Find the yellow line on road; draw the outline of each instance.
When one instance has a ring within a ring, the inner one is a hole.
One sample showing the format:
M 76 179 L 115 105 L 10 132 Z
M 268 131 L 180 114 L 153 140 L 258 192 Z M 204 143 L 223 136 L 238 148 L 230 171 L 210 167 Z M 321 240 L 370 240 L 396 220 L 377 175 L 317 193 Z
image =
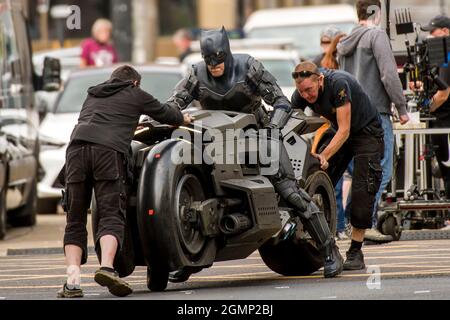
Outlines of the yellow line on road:
M 17 261 L 21 262 L 26 261 L 62 261 L 64 264 L 64 257 L 62 254 L 60 257 L 56 258 L 50 258 L 52 257 L 47 258 L 37 257 L 35 258 L 31 256 L 23 256 L 23 258 L 8 258 L 12 256 L 3 257 L 0 257 L 0 263 L 2 260 L 7 261 Z M 87 260 L 89 261 L 89 260 L 93 259 L 97 260 L 97 256 L 95 255 L 89 255 Z
M 200 276 L 191 277 L 189 281 L 193 281 L 204 282 L 213 282 L 221 280 L 225 281 L 234 280 L 276 280 L 280 279 L 284 280 L 301 279 L 318 279 L 323 278 L 323 275 L 319 274 L 318 275 L 300 276 L 277 276 L 268 278 L 264 277 L 257 277 L 239 276 L 235 277 L 231 276 L 221 278 L 217 276 L 218 277 L 198 277 Z M 442 270 L 423 270 L 419 271 L 399 272 L 381 272 L 381 277 L 390 276 L 415 275 L 415 276 L 436 274 L 440 274 L 444 275 L 450 274 L 450 269 L 446 269 Z M 367 278 L 373 274 L 364 273 L 362 274 L 347 274 L 341 275 L 335 279 L 344 278 L 349 278 L 362 277 Z
M 420 253 L 427 252 L 450 252 L 450 249 L 428 249 L 418 250 L 410 249 L 407 249 L 403 250 L 390 250 L 376 251 L 366 252 L 367 255 L 378 254 L 394 253 L 409 252 L 416 252 Z M 363 249 L 363 252 L 367 250 Z
M 277 274 L 275 272 L 271 271 L 267 271 L 265 272 L 261 272 L 245 273 L 224 275 L 220 275 L 202 276 L 191 276 L 190 279 L 203 278 L 221 278 L 225 279 L 239 277 L 244 277 L 248 278 L 249 276 L 273 274 Z
M 413 261 L 409 262 L 405 261 L 406 262 L 395 262 L 384 264 L 376 264 L 381 266 L 386 265 L 400 265 L 398 264 L 407 265 L 417 265 L 426 264 L 426 266 L 428 266 L 430 262 L 428 261 Z M 445 267 L 447 267 L 447 264 L 450 263 L 450 260 L 449 262 L 433 261 L 435 263 L 439 263 L 441 262 L 440 266 Z
M 424 266 L 408 264 L 375 264 L 377 265 L 370 265 L 382 268 L 425 268 L 423 267 L 432 268 L 450 268 L 450 265 L 428 265 Z
M 409 271 L 399 272 L 382 272 L 380 273 L 381 277 L 387 276 L 391 276 L 400 275 L 398 276 L 407 275 L 417 275 L 415 276 L 434 274 L 450 274 L 450 269 L 442 269 L 440 270 L 427 270 Z M 361 276 L 367 277 L 372 275 L 371 273 L 369 274 L 351 274 L 343 275 L 343 277 L 363 277 Z
M 17 275 L 16 274 L 16 278 L 2 279 L 0 279 L 0 282 L 16 281 L 19 280 L 19 281 L 26 280 L 40 280 L 45 279 L 60 278 L 64 278 L 67 276 L 65 275 L 52 275 L 28 276 L 17 277 Z
M 272 272 L 263 272 L 250 274 L 254 276 L 249 277 L 249 274 L 230 275 L 222 276 L 192 276 L 188 282 L 215 282 L 235 280 L 243 281 L 268 280 L 282 280 L 305 279 L 324 279 L 321 274 L 305 276 L 292 276 L 286 277 L 277 275 Z M 445 269 L 443 270 L 422 270 L 418 272 L 414 271 L 406 272 L 386 272 L 388 273 L 381 272 L 381 277 L 392 276 L 413 275 L 417 276 L 426 275 L 450 274 L 450 269 Z M 0 288 L 5 290 L 10 289 L 45 289 L 60 288 L 62 285 L 48 285 L 44 286 L 5 286 Z M 372 275 L 364 273 L 365 274 L 345 274 L 335 279 L 344 278 L 359 278 L 363 277 L 366 278 Z M 146 284 L 146 281 L 132 280 L 128 283 L 137 285 Z M 96 283 L 82 283 L 82 288 L 98 286 Z M 271 277 L 263 277 L 268 274 L 275 274 Z M 324 280 L 324 282 L 329 280 Z
M 419 256 L 415 257 L 407 256 L 396 256 L 395 259 L 402 260 L 413 260 L 415 259 L 420 260 L 429 259 L 430 261 L 433 260 L 440 260 L 442 259 L 450 261 L 450 256 L 432 256 L 434 257 L 426 256 Z M 388 257 L 364 257 L 365 260 L 395 260 Z
M 47 270 L 63 269 L 67 268 L 64 266 L 60 266 L 62 267 L 49 267 L 37 268 L 19 269 L 18 269 L 0 270 L 0 273 L 7 272 L 17 272 L 30 271 Z
M 29 264 L 22 264 L 24 265 L 18 264 L 11 264 L 7 265 L 1 265 L 1 267 L 24 267 L 28 268 L 35 267 L 42 268 L 46 267 L 57 268 L 64 268 L 67 267 L 63 264 L 59 265 L 51 264 L 35 264 L 37 265 Z M 82 265 L 82 268 L 98 268 L 99 266 L 98 264 L 94 265 L 95 264 L 91 265 Z M 1 268 L 0 271 L 3 271 Z
M 398 249 L 409 248 L 417 248 L 424 247 L 421 245 L 410 245 L 405 244 L 405 245 L 387 246 L 383 245 L 375 247 L 367 246 L 363 246 L 363 250 L 366 251 L 370 251 L 384 249 L 395 249 L 400 248 Z M 339 243 L 338 244 L 339 246 Z
M 214 265 L 207 269 L 229 268 L 253 268 L 268 267 L 264 264 L 243 264 L 241 265 Z

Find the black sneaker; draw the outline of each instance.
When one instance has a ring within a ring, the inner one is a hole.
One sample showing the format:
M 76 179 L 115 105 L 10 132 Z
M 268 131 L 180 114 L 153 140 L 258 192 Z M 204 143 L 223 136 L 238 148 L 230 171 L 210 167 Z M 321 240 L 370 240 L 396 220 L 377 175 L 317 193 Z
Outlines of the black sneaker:
M 173 283 L 179 283 L 187 281 L 192 273 L 192 272 L 189 271 L 185 269 L 179 269 L 179 270 L 172 272 L 169 273 L 169 277 L 168 280 Z
M 358 249 L 351 249 L 345 253 L 347 258 L 343 265 L 344 270 L 361 270 L 365 268 L 364 257 L 362 250 Z
M 119 297 L 123 297 L 128 295 L 132 293 L 133 291 L 129 284 L 120 278 L 117 272 L 113 269 L 105 267 L 102 267 L 95 272 L 94 280 L 100 285 L 108 288 L 109 292 L 114 295 Z
M 325 258 L 324 269 L 324 277 L 326 278 L 330 278 L 338 276 L 343 270 L 343 262 L 344 262 L 342 257 L 337 246 L 333 244 L 332 254 L 329 256 Z
M 67 283 L 66 282 L 63 286 L 63 288 L 57 292 L 57 297 L 60 298 L 81 298 L 84 296 L 83 291 L 79 285 L 67 285 Z

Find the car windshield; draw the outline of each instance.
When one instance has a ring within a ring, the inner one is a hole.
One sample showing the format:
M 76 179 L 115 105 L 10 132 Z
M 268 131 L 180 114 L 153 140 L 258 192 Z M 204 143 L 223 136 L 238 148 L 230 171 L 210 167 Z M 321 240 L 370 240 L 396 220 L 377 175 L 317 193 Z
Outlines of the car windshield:
M 55 113 L 76 113 L 80 112 L 87 95 L 87 89 L 92 86 L 102 83 L 108 79 L 109 75 L 105 74 L 91 74 L 93 75 L 73 78 L 68 81 L 56 107 Z M 183 75 L 176 73 L 169 73 L 141 72 L 141 88 L 152 95 L 159 100 L 165 102 L 171 95 L 174 87 L 181 79 Z
M 294 86 L 293 79 L 292 81 L 291 74 L 295 67 L 295 63 L 293 60 L 271 59 L 258 59 L 263 65 L 276 79 L 279 86 L 284 87 Z
M 330 24 L 329 23 L 325 24 L 306 25 L 258 28 L 250 31 L 247 35 L 248 38 L 290 38 L 294 43 L 295 48 L 303 58 L 313 58 L 321 52 L 320 43 L 320 35 L 322 30 Z M 334 23 L 337 27 L 345 33 L 349 34 L 353 27 L 355 27 L 355 23 L 351 22 L 346 23 Z

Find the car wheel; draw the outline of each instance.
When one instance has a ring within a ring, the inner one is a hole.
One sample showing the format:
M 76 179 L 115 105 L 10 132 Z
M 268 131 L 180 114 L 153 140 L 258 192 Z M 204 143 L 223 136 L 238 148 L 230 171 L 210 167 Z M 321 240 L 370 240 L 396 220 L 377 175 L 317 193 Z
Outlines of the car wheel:
M 26 201 L 25 205 L 17 209 L 11 210 L 8 214 L 8 222 L 14 227 L 21 227 L 32 226 L 36 224 L 37 194 L 37 184 L 34 178 L 31 184 L 31 189 Z
M 3 240 L 6 235 L 6 227 L 7 223 L 6 214 L 6 186 L 3 186 L 3 187 L 0 193 L 0 240 Z
M 38 199 L 37 202 L 37 213 L 44 214 L 52 214 L 57 213 L 57 208 L 60 202 L 60 199 L 51 199 L 47 198 L 45 199 Z

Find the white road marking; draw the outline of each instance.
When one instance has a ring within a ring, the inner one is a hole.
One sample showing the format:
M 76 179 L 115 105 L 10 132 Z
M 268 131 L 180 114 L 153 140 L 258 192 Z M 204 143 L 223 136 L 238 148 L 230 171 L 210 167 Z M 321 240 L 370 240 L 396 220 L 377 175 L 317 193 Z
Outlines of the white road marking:
M 291 287 L 287 286 L 282 286 L 278 287 L 275 287 L 275 289 L 288 289 Z
M 322 297 L 319 299 L 335 299 L 338 297 L 336 296 L 331 296 L 327 297 Z
M 414 291 L 414 294 L 417 294 L 430 293 L 430 290 L 423 290 L 419 291 Z
M 187 295 L 189 295 L 193 293 L 193 291 L 181 291 Z

